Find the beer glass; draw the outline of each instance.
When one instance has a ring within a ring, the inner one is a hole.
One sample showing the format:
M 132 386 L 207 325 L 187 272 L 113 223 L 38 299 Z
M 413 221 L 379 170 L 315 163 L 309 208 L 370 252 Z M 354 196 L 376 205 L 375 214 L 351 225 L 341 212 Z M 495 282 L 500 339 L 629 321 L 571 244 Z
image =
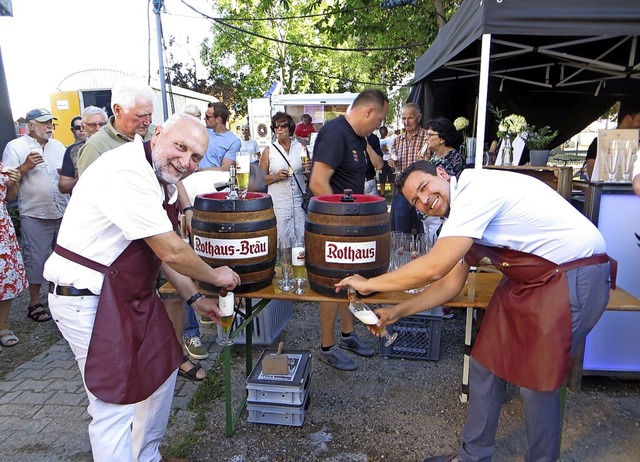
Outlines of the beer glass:
M 376 326 L 378 319 L 377 315 L 370 309 L 370 307 L 360 300 L 353 288 L 348 288 L 348 292 L 349 308 L 353 315 L 366 325 L 371 326 Z M 385 338 L 385 346 L 390 346 L 396 339 L 398 334 L 396 333 L 390 335 L 384 326 L 382 327 L 376 327 L 376 331 Z
M 291 240 L 287 237 L 279 238 L 278 253 L 282 274 L 282 278 L 279 282 L 279 286 L 281 290 L 288 292 L 294 289 L 291 276 L 292 266 L 292 255 Z
M 250 152 L 238 152 L 236 155 L 236 179 L 240 198 L 245 198 L 249 185 L 250 174 L 251 156 Z
M 229 337 L 232 328 L 234 316 L 234 293 L 221 288 L 219 293 L 218 302 L 219 308 L 222 312 L 221 323 L 220 323 L 223 334 L 217 341 L 217 343 L 223 346 L 229 346 L 234 344 L 234 340 Z

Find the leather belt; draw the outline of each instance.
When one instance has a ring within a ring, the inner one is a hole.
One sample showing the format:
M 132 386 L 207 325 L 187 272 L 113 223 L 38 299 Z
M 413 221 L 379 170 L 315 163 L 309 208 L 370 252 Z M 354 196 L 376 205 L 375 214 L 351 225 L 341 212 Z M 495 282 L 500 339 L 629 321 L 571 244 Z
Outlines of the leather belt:
M 61 296 L 98 296 L 87 289 L 78 289 L 72 286 L 64 286 L 56 285 L 50 281 L 49 286 L 49 293 L 54 294 L 54 293 Z

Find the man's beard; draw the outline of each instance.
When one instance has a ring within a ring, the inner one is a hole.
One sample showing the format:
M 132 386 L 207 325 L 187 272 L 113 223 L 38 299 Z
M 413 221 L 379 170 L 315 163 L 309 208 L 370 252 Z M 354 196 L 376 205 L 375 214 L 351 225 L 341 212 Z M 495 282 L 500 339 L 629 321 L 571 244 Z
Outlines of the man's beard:
M 177 171 L 168 160 L 162 166 L 158 166 L 154 160 L 153 166 L 156 176 L 161 183 L 168 184 L 175 184 L 186 177 L 190 173 L 186 170 L 182 171 Z

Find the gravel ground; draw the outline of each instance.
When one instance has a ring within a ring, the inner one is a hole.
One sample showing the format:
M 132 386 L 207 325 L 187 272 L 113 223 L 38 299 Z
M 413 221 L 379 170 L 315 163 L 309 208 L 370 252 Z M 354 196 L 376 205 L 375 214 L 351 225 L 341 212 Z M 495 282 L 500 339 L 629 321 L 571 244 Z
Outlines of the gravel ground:
M 355 357 L 360 369 L 353 372 L 338 371 L 313 358 L 309 407 L 301 427 L 248 423 L 246 410 L 240 417 L 235 435 L 231 438 L 224 436 L 224 399 L 220 397 L 204 405 L 206 430 L 194 432 L 195 414 L 181 411 L 172 419 L 165 444 L 170 446 L 190 433 L 194 440 L 186 454 L 192 461 L 245 462 L 369 462 L 378 461 L 407 462 L 422 461 L 425 456 L 454 452 L 459 444 L 459 434 L 466 416 L 466 406 L 460 400 L 465 310 L 455 310 L 455 319 L 443 321 L 440 357 L 438 361 L 419 361 L 379 357 L 367 358 Z M 590 377 L 584 379 L 582 392 L 568 392 L 561 461 L 640 461 L 640 382 Z M 517 388 L 509 387 L 503 408 L 494 461 L 522 461 L 526 445 L 522 416 L 523 406 Z M 294 317 L 280 336 L 288 350 L 310 350 L 315 356 L 319 339 L 319 311 L 316 303 L 296 303 Z M 234 402 L 239 402 L 245 394 L 244 371 L 244 346 L 234 346 Z M 375 347 L 378 342 L 359 323 L 356 331 Z M 253 352 L 256 359 L 263 348 L 259 347 Z

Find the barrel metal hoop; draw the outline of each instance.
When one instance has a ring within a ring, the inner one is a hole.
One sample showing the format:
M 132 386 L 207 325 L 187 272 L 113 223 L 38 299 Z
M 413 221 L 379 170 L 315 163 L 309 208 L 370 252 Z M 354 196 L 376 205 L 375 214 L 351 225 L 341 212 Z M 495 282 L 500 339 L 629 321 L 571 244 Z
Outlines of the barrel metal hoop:
M 271 268 L 275 267 L 276 258 L 272 258 L 265 261 L 247 264 L 243 264 L 235 260 L 238 264 L 228 264 L 229 268 L 237 272 L 242 275 L 243 274 L 252 273 L 262 271 Z
M 240 294 L 252 292 L 265 288 L 271 285 L 273 279 L 273 275 L 268 278 L 256 281 L 249 282 L 238 285 L 234 290 L 234 294 Z M 209 283 L 201 281 L 199 281 L 199 284 L 202 289 L 216 293 L 218 293 L 220 288 L 219 287 Z
M 306 221 L 305 226 L 306 231 L 325 236 L 376 236 L 385 234 L 390 232 L 390 225 L 389 221 L 371 226 L 340 226 L 320 224 Z
M 342 279 L 350 275 L 357 274 L 367 278 L 375 277 L 387 272 L 388 268 L 388 264 L 383 265 L 371 268 L 355 268 L 351 269 L 345 268 L 333 268 L 321 267 L 312 264 L 306 261 L 305 264 L 308 274 L 317 274 L 324 277 Z
M 249 232 L 262 231 L 276 226 L 276 221 L 275 216 L 266 220 L 254 221 L 250 222 L 220 223 L 207 222 L 193 218 L 192 221 L 192 228 L 195 230 L 200 231 L 220 233 L 243 232 Z

